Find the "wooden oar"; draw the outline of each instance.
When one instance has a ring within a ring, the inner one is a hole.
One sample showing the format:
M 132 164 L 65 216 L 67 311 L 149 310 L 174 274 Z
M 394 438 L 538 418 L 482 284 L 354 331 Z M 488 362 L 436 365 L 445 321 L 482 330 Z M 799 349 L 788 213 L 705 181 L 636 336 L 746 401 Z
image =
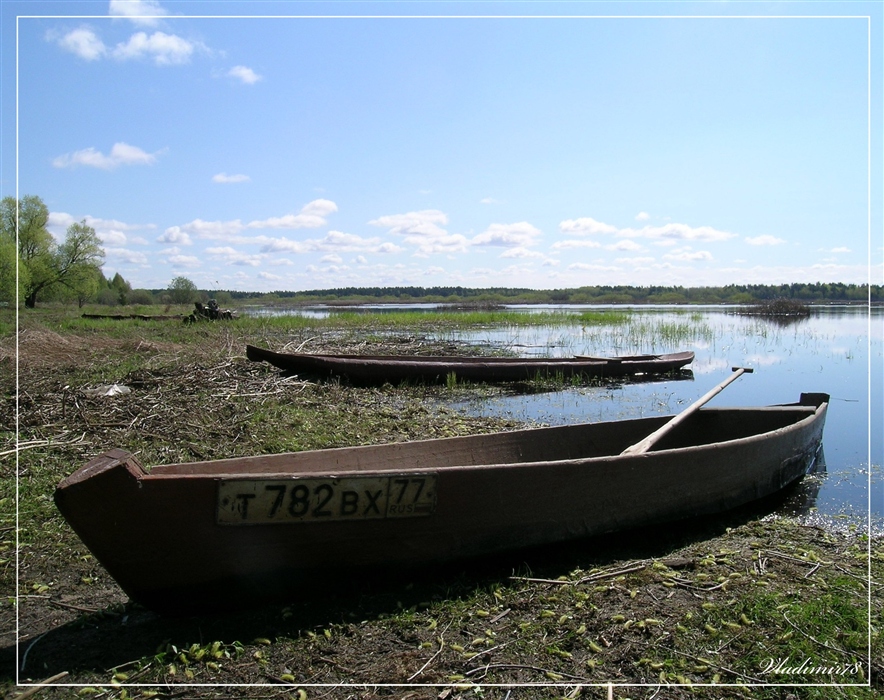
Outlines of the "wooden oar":
M 732 367 L 733 374 L 711 390 L 697 401 L 641 441 L 624 450 L 620 455 L 630 455 L 646 453 L 661 438 L 671 431 L 740 376 L 744 373 L 753 373 L 753 368 Z

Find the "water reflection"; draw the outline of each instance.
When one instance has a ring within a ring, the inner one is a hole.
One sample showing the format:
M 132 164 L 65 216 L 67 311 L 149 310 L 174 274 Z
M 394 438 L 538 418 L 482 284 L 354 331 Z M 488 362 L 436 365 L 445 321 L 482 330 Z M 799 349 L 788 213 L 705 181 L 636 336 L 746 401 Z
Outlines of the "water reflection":
M 516 394 L 501 389 L 470 400 L 454 399 L 449 405 L 468 415 L 501 416 L 552 425 L 677 413 L 721 381 L 736 366 L 752 366 L 756 371 L 731 385 L 711 405 L 751 406 L 793 402 L 802 391 L 822 391 L 831 394 L 825 436 L 827 468 L 807 478 L 794 494 L 801 504 L 794 512 L 818 522 L 845 522 L 882 529 L 884 506 L 881 465 L 884 460 L 884 334 L 884 308 L 839 305 L 811 307 L 811 316 L 787 321 L 738 315 L 734 306 L 669 306 L 551 305 L 507 306 L 507 310 L 528 313 L 555 311 L 573 315 L 575 320 L 546 326 L 505 325 L 478 329 L 442 330 L 430 334 L 434 340 L 467 343 L 522 356 L 557 357 L 579 354 L 602 356 L 695 351 L 691 377 L 668 378 L 661 381 L 564 388 L 554 392 Z M 289 313 L 324 318 L 339 311 L 420 311 L 428 313 L 453 310 L 449 304 L 399 304 L 356 307 L 316 307 L 265 310 L 266 315 Z M 582 312 L 630 309 L 626 322 L 595 323 L 578 318 Z
M 811 316 L 786 325 L 755 317 L 742 317 L 721 308 L 689 309 L 635 309 L 636 318 L 630 327 L 591 329 L 573 327 L 497 329 L 448 334 L 452 340 L 481 341 L 524 354 L 618 354 L 612 350 L 635 352 L 671 352 L 690 349 L 696 353 L 692 382 L 665 381 L 651 384 L 627 383 L 619 386 L 566 388 L 559 392 L 527 396 L 502 394 L 451 403 L 453 408 L 470 415 L 503 416 L 519 420 L 554 425 L 591 421 L 613 420 L 678 413 L 719 382 L 736 366 L 752 366 L 756 373 L 743 377 L 710 403 L 719 406 L 766 405 L 796 401 L 801 391 L 831 393 L 825 436 L 826 459 L 796 490 L 781 512 L 829 526 L 858 527 L 881 531 L 884 520 L 884 492 L 880 476 L 883 448 L 882 431 L 870 427 L 882 425 L 882 385 L 884 310 L 852 307 L 815 307 Z
M 816 512 L 820 491 L 827 475 L 827 467 L 824 452 L 824 446 L 821 446 L 817 458 L 805 477 L 790 493 L 781 507 L 779 512 L 793 516 L 808 516 Z

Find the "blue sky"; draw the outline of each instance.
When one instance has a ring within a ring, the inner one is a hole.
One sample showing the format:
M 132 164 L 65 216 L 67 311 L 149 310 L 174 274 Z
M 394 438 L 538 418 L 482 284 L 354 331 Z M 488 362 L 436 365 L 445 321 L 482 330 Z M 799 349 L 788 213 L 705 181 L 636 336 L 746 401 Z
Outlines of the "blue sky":
M 801 3 L 259 2 L 15 2 L 2 2 L 2 120 L 0 182 L 2 196 L 39 195 L 51 210 L 51 231 L 61 239 L 69 223 L 86 219 L 105 243 L 105 275 L 119 272 L 136 287 L 163 288 L 178 274 L 191 278 L 200 288 L 269 291 L 355 286 L 444 285 L 556 288 L 604 284 L 704 286 L 733 283 L 852 282 L 882 282 L 882 5 L 870 2 Z

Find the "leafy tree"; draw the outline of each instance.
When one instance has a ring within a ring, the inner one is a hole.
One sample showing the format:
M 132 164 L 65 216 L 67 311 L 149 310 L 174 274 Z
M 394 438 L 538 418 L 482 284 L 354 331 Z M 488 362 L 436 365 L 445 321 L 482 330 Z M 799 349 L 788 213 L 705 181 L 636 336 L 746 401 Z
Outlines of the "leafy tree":
M 95 298 L 98 304 L 105 306 L 117 306 L 119 303 L 119 298 L 117 293 L 112 289 L 108 287 L 105 287 L 99 290 Z
M 19 284 L 16 289 L 16 268 L 19 261 L 14 238 L 10 238 L 5 232 L 0 234 L 0 302 L 13 303 L 24 296 L 24 292 L 29 278 L 27 268 L 23 265 L 18 265 Z
M 154 295 L 151 291 L 144 289 L 136 289 L 131 292 L 129 299 L 130 303 L 134 305 L 151 305 L 155 303 Z
M 0 228 L 4 239 L 14 238 L 18 233 L 19 267 L 26 270 L 23 295 L 26 307 L 33 308 L 39 299 L 54 296 L 79 298 L 95 290 L 96 270 L 100 270 L 105 255 L 94 229 L 82 221 L 68 227 L 65 241 L 59 246 L 46 228 L 49 215 L 48 209 L 40 198 L 32 195 L 23 198 L 19 201 L 11 197 L 4 198 L 0 204 Z
M 0 228 L 4 239 L 15 241 L 18 235 L 19 270 L 25 269 L 27 278 L 22 291 L 27 306 L 33 306 L 36 300 L 36 296 L 33 291 L 35 285 L 42 288 L 44 279 L 49 278 L 51 266 L 50 261 L 55 244 L 54 240 L 46 227 L 49 214 L 48 209 L 39 197 L 30 195 L 24 197 L 19 201 L 12 197 L 5 197 L 0 204 Z
M 30 293 L 35 304 L 39 291 L 46 290 L 48 294 L 55 290 L 60 296 L 77 298 L 78 301 L 94 296 L 98 287 L 97 280 L 105 255 L 94 228 L 87 225 L 84 221 L 68 226 L 65 242 L 58 246 L 51 260 L 50 268 L 51 274 L 47 279 L 43 287 L 35 289 L 32 282 Z M 29 304 L 26 297 L 26 305 L 33 306 Z
M 71 289 L 64 289 L 60 296 L 74 298 L 77 302 L 80 308 L 86 303 L 97 298 L 99 303 L 103 303 L 101 296 L 102 292 L 105 291 L 106 283 L 104 276 L 99 268 L 93 268 L 92 274 L 83 276 L 82 283 Z
M 117 293 L 118 299 L 118 303 L 121 305 L 125 305 L 129 303 L 129 296 L 132 291 L 131 284 L 128 282 L 117 272 L 109 283 L 109 287 Z
M 168 288 L 170 301 L 175 304 L 190 304 L 196 295 L 197 289 L 196 285 L 189 279 L 182 276 L 178 276 L 172 280 Z

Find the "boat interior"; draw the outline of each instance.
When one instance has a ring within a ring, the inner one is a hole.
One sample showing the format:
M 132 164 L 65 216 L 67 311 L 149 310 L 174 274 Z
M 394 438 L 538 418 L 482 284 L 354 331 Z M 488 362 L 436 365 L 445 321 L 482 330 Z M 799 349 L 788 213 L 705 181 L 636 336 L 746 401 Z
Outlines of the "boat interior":
M 673 417 L 657 416 L 632 420 L 583 424 L 441 439 L 310 451 L 158 466 L 148 470 L 151 479 L 262 474 L 289 477 L 299 475 L 337 475 L 370 472 L 398 472 L 454 469 L 466 467 L 535 463 L 615 457 L 628 447 L 640 441 Z M 818 408 L 829 400 L 826 394 L 803 394 L 800 403 L 776 406 L 744 408 L 701 408 L 651 448 L 651 452 L 693 447 L 749 438 L 789 427 L 813 416 Z

